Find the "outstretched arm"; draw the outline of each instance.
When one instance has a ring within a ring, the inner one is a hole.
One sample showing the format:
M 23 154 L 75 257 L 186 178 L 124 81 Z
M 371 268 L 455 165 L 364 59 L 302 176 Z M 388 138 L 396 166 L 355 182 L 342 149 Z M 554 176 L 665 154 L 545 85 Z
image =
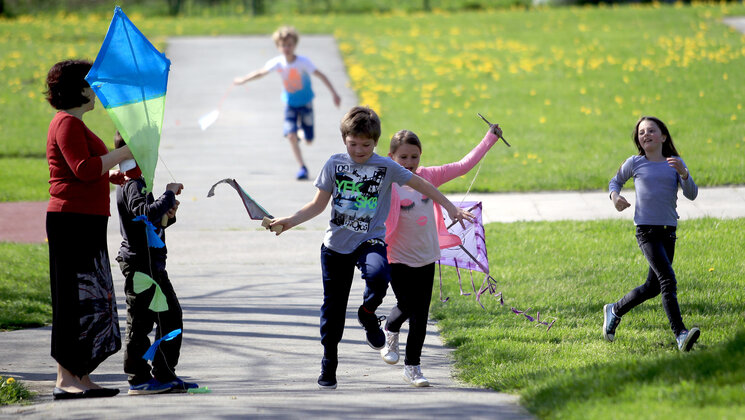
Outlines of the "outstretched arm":
M 240 85 L 252 80 L 258 79 L 269 73 L 266 69 L 259 69 L 261 70 L 256 70 L 244 76 L 235 78 L 233 83 L 236 85 Z
M 432 177 L 427 177 L 436 187 L 464 175 L 476 166 L 491 148 L 499 139 L 502 134 L 502 131 L 498 124 L 491 125 L 481 142 L 465 156 L 457 162 L 450 163 L 440 166 L 427 168 L 431 171 Z
M 321 79 L 324 84 L 325 84 L 332 94 L 335 106 L 339 107 L 341 102 L 341 99 L 326 76 L 321 72 L 318 70 L 316 70 L 312 73 L 316 76 Z
M 270 228 L 274 226 L 281 226 L 282 230 L 276 233 L 277 236 L 283 232 L 311 219 L 321 213 L 325 208 L 328 203 L 332 193 L 319 189 L 318 189 L 314 198 L 301 209 L 293 215 L 289 217 L 273 219 L 270 224 Z
M 426 196 L 431 198 L 446 210 L 451 220 L 456 221 L 460 221 L 461 225 L 465 227 L 463 223 L 464 219 L 472 222 L 474 218 L 473 214 L 456 206 L 429 182 L 415 174 L 414 174 L 406 184 Z

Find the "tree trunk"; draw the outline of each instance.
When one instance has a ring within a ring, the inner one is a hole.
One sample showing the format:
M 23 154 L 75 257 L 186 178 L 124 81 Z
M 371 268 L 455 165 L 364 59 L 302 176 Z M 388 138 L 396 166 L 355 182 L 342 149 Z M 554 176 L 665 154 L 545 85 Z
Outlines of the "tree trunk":
M 251 12 L 253 16 L 263 15 L 265 11 L 264 5 L 264 1 L 262 0 L 251 0 Z
M 171 16 L 175 16 L 179 14 L 181 12 L 182 4 L 182 0 L 167 0 L 169 9 L 169 13 Z

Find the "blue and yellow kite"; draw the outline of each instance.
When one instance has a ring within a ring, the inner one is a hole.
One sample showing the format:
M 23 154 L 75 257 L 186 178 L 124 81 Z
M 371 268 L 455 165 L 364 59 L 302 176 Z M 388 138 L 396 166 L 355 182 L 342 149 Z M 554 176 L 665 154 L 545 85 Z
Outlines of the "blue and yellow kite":
M 145 191 L 152 191 L 154 174 L 157 160 L 164 113 L 167 84 L 170 62 L 163 53 L 159 52 L 135 26 L 117 5 L 101 48 L 91 69 L 85 79 L 93 89 L 132 152 L 136 162 L 142 171 L 146 186 Z

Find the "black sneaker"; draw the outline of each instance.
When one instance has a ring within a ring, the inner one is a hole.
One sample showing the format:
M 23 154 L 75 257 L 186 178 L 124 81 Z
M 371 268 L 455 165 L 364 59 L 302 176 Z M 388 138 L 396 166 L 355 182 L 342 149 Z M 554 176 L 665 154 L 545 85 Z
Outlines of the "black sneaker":
M 321 365 L 321 372 L 317 382 L 320 389 L 325 390 L 329 390 L 336 389 L 337 385 L 336 374 L 336 369 L 338 364 L 338 360 L 334 360 L 323 358 Z
M 358 320 L 360 324 L 366 330 L 366 341 L 370 347 L 376 350 L 380 350 L 385 346 L 386 338 L 384 333 L 380 327 L 382 321 L 385 320 L 385 316 L 377 317 L 374 313 L 370 313 L 365 310 L 363 306 L 360 306 L 358 310 Z

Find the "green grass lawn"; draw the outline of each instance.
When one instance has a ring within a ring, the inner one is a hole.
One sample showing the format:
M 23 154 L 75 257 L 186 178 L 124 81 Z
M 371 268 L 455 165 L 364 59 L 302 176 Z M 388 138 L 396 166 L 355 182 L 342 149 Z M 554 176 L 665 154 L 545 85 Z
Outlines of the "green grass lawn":
M 147 17 L 136 10 L 125 10 L 138 27 L 162 49 L 168 36 L 271 33 L 281 23 L 292 23 L 303 33 L 334 33 L 360 101 L 380 111 L 384 132 L 379 151 L 385 153 L 389 136 L 403 127 L 417 132 L 424 143 L 423 165 L 440 164 L 458 159 L 480 139 L 487 128 L 475 115 L 479 112 L 502 125 L 513 148 L 497 147 L 487 156 L 473 191 L 518 191 L 602 189 L 624 159 L 635 152 L 629 135 L 638 116 L 651 113 L 668 123 L 676 143 L 699 186 L 745 184 L 745 71 L 745 37 L 718 23 L 723 15 L 745 15 L 745 7 L 735 4 L 685 6 L 636 6 L 436 13 L 245 18 L 241 17 Z M 448 345 L 454 346 L 460 376 L 471 383 L 521 395 L 526 406 L 541 418 L 744 418 L 745 412 L 745 361 L 743 219 L 722 221 L 707 219 L 681 222 L 675 265 L 684 320 L 702 329 L 701 339 L 691 354 L 678 353 L 658 297 L 625 316 L 613 344 L 601 341 L 602 305 L 616 300 L 642 281 L 647 269 L 628 221 L 489 224 L 487 234 L 492 272 L 505 299 L 505 306 L 484 295 L 485 311 L 469 297 L 459 297 L 454 274 L 446 278 L 450 302 L 432 306 Z M 46 200 L 48 192 L 44 139 L 53 111 L 43 100 L 43 79 L 51 64 L 68 57 L 95 58 L 111 14 L 70 14 L 0 19 L 0 103 L 5 115 L 0 121 L 0 201 Z M 42 325 L 50 320 L 46 245 L 0 244 L 0 329 Z M 88 125 L 110 144 L 114 126 L 100 106 L 85 119 Z M 557 321 L 548 332 L 509 310 L 510 306 Z M 464 191 L 471 177 L 450 183 L 445 191 Z
M 0 242 L 0 330 L 14 329 L 43 326 L 50 323 L 52 314 L 49 275 L 48 249 L 46 244 L 32 245 Z
M 424 144 L 423 164 L 438 164 L 459 159 L 485 133 L 485 125 L 475 116 L 478 111 L 502 125 L 513 148 L 500 147 L 488 154 L 474 191 L 521 191 L 602 189 L 624 159 L 635 152 L 629 134 L 640 114 L 657 115 L 669 125 L 677 145 L 700 186 L 745 183 L 745 90 L 745 36 L 719 23 L 723 15 L 745 14 L 742 4 L 675 6 L 631 6 L 583 8 L 493 10 L 473 12 L 394 13 L 373 15 L 325 15 L 289 17 L 149 17 L 133 9 L 126 10 L 133 22 L 162 49 L 168 36 L 269 33 L 282 23 L 291 22 L 303 33 L 334 33 L 360 101 L 380 111 L 384 125 L 379 151 L 385 153 L 390 135 L 404 127 L 419 134 Z M 15 187 L 14 183 L 45 178 L 47 172 L 43 163 L 47 126 L 54 112 L 43 99 L 45 73 L 54 62 L 69 57 L 95 58 L 111 14 L 68 14 L 0 19 L 0 104 L 6 113 L 0 124 L 4 139 L 0 144 L 0 201 L 43 200 L 47 197 L 47 183 Z M 100 106 L 85 121 L 108 143 L 114 128 Z M 447 184 L 445 191 L 465 190 L 469 177 Z
M 727 220 L 703 219 L 680 222 L 674 266 L 678 280 L 678 297 L 686 326 L 698 326 L 703 334 L 691 353 L 683 354 L 678 351 L 659 297 L 643 304 L 625 315 L 617 330 L 615 343 L 605 342 L 602 337 L 602 305 L 615 301 L 644 281 L 648 267 L 636 244 L 633 225 L 627 221 L 493 223 L 485 227 L 491 272 L 498 282 L 497 291 L 502 292 L 505 304 L 485 294 L 481 299 L 487 310 L 482 309 L 471 296 L 458 296 L 457 278 L 451 273 L 444 280 L 449 301 L 443 304 L 435 297 L 432 310 L 448 345 L 455 347 L 456 367 L 461 378 L 474 384 L 521 395 L 523 404 L 541 418 L 581 419 L 594 418 L 676 419 L 743 418 L 745 409 L 745 262 L 742 258 L 745 235 L 744 219 Z M 540 311 L 542 320 L 557 320 L 550 330 L 510 311 L 512 306 L 534 317 Z

